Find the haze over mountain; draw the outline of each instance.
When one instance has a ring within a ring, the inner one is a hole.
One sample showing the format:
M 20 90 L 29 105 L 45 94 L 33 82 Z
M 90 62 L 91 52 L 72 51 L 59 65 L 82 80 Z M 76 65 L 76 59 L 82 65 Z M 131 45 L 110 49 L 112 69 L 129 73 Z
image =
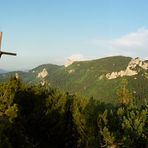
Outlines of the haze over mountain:
M 148 95 L 147 91 L 148 89 L 148 61 L 143 61 L 139 58 L 132 59 L 131 57 L 118 56 L 108 57 L 94 60 L 86 61 L 72 61 L 64 66 L 60 66 L 51 64 L 45 64 L 37 67 L 26 72 L 22 72 L 18 71 L 0 75 L 1 80 L 2 80 L 11 75 L 15 75 L 21 77 L 25 81 L 29 83 L 39 83 L 42 85 L 50 85 L 48 86 L 59 88 L 65 91 L 70 91 L 68 92 L 77 93 L 89 97 L 93 97 L 99 100 L 102 100 L 108 102 L 116 102 L 116 93 L 122 79 L 127 79 L 129 82 L 129 86 L 130 90 L 136 98 L 140 98 L 137 100 L 144 103 L 145 100 Z
M 7 73 L 9 71 L 3 70 L 5 69 L 0 69 L 0 74 L 3 73 Z

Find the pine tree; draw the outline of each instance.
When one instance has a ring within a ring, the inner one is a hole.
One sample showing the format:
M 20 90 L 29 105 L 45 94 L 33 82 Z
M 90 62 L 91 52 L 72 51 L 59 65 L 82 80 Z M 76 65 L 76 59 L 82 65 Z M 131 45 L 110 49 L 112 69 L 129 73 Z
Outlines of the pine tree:
M 129 91 L 128 86 L 128 81 L 126 79 L 122 79 L 121 83 L 118 89 L 117 88 L 117 92 L 118 100 L 119 104 L 126 105 L 132 103 L 133 103 L 133 97 L 131 92 Z

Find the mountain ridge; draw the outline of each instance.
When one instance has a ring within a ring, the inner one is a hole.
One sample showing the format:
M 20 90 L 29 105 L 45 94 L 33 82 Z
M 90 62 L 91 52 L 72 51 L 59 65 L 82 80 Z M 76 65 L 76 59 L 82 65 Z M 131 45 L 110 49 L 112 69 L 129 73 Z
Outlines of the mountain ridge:
M 18 72 L 18 71 L 1 75 L 1 81 L 3 80 L 11 75 L 15 75 L 19 76 L 28 83 L 39 83 L 42 85 L 48 84 L 49 86 L 54 87 L 60 88 L 62 90 L 83 95 L 87 97 L 94 97 L 99 100 L 103 100 L 107 102 L 116 102 L 116 92 L 118 87 L 123 79 L 127 79 L 129 82 L 129 88 L 132 93 L 136 92 L 135 97 L 139 97 L 143 102 L 148 95 L 147 91 L 148 89 L 148 60 L 143 61 L 138 58 L 134 59 L 130 57 L 120 56 L 113 56 L 111 57 L 107 57 L 99 59 L 92 60 L 86 61 L 75 61 L 68 66 L 65 67 L 64 65 L 61 66 L 53 64 L 44 64 L 32 69 L 27 72 Z M 140 85 L 143 89 L 138 88 Z

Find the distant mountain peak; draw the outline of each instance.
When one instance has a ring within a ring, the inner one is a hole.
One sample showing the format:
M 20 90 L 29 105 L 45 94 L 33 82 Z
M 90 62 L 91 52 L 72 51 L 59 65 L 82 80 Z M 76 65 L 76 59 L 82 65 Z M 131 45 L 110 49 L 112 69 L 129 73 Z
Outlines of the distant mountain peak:
M 77 61 L 84 61 L 85 59 L 82 55 L 78 54 L 74 55 L 73 55 L 67 58 L 64 66 L 67 67 Z

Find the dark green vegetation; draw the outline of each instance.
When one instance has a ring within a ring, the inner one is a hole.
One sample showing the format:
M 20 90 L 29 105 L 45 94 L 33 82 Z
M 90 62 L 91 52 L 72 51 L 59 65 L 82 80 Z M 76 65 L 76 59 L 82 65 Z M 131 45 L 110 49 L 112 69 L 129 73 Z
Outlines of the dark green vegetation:
M 103 147 L 108 148 L 112 147 L 117 148 L 144 148 L 148 147 L 148 105 L 137 106 L 131 93 L 128 89 L 128 80 L 123 80 L 117 90 L 117 104 L 116 106 L 112 104 L 100 102 L 93 98 L 88 99 L 66 92 L 62 92 L 56 89 L 51 88 L 48 84 L 43 86 L 41 85 L 32 85 L 24 83 L 19 79 L 12 77 L 12 78 L 3 83 L 0 84 L 0 148 L 60 148 L 64 147 L 71 148 L 96 148 Z
M 148 97 L 148 70 L 140 70 L 137 75 L 120 77 L 115 79 L 108 80 L 105 76 L 108 72 L 109 73 L 117 71 L 125 70 L 128 64 L 131 60 L 131 57 L 115 56 L 114 57 L 110 57 L 89 61 L 87 61 L 75 62 L 69 66 L 68 67 L 60 66 L 49 64 L 42 65 L 27 72 L 17 72 L 22 79 L 26 82 L 30 84 L 35 83 L 33 84 L 42 83 L 47 84 L 54 88 L 60 88 L 60 90 L 67 91 L 72 93 L 76 93 L 79 95 L 84 96 L 88 98 L 93 97 L 100 101 L 103 101 L 107 103 L 117 103 L 118 98 L 117 98 L 116 94 L 116 90 L 117 90 L 120 83 L 121 83 L 122 79 L 128 79 L 129 85 L 129 89 L 137 100 L 136 100 L 138 104 L 144 104 L 146 100 Z M 11 73 L 5 74 L 0 75 L 0 81 L 2 81 L 6 79 L 12 75 L 15 75 L 16 71 Z M 38 77 L 38 73 L 44 72 L 43 70 L 48 73 L 45 77 Z M 139 71 L 139 67 L 137 67 L 136 71 Z

